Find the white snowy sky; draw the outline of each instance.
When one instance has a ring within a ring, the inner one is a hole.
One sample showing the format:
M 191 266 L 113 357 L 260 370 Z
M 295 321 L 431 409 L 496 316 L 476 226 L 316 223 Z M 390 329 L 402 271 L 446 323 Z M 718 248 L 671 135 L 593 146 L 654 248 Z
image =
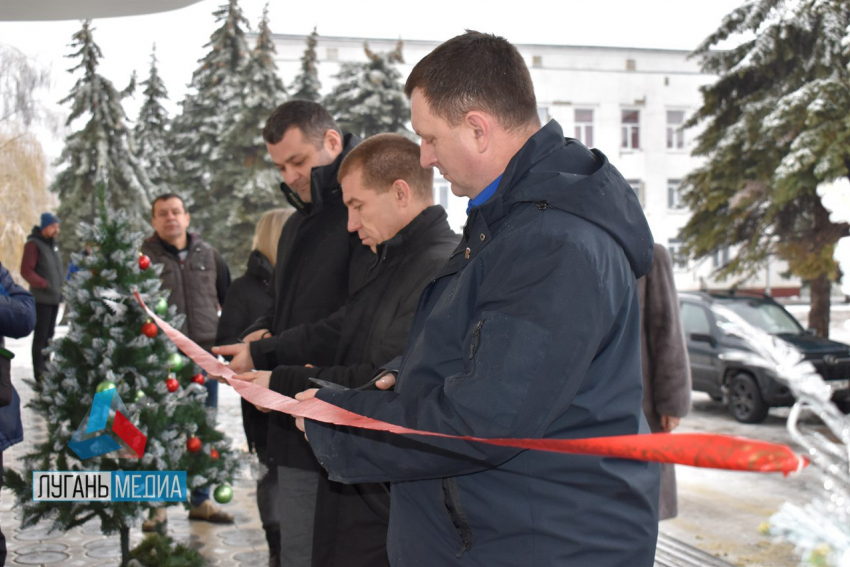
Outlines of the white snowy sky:
M 432 0 L 417 3 L 395 0 L 369 0 L 361 3 L 348 0 L 299 1 L 268 0 L 271 30 L 276 33 L 307 34 L 316 26 L 320 35 L 337 36 L 441 40 L 462 33 L 466 28 L 499 34 L 516 43 L 529 43 L 683 49 L 691 50 L 719 26 L 724 16 L 741 4 L 743 0 L 541 0 L 508 1 Z M 160 71 L 170 95 L 169 111 L 175 112 L 199 59 L 205 54 L 204 46 L 215 26 L 212 13 L 224 0 L 205 0 L 186 8 L 152 15 L 94 20 L 94 36 L 103 53 L 100 72 L 122 89 L 134 69 L 141 81 L 147 76 L 152 44 L 156 44 Z M 65 71 L 75 63 L 67 58 L 72 34 L 79 29 L 79 21 L 0 22 L 0 42 L 14 46 L 52 70 L 52 88 L 42 96 L 44 101 L 64 113 L 55 103 L 69 92 L 75 78 Z M 240 5 L 254 30 L 267 0 L 241 0 Z M 64 133 L 57 136 L 43 133 L 42 142 L 49 157 L 55 158 L 61 149 Z M 125 107 L 131 120 L 136 116 L 141 97 L 138 91 L 134 99 L 125 99 Z M 843 242 L 842 252 L 850 268 L 850 246 Z

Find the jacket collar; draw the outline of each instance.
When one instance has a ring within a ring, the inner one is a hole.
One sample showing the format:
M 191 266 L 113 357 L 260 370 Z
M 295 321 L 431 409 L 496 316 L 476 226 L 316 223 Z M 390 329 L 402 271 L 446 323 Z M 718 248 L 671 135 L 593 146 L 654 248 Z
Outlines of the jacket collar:
M 49 239 L 44 237 L 39 226 L 35 225 L 29 237 L 30 238 L 39 240 L 51 246 L 55 245 L 54 244 L 54 239 L 52 238 Z
M 354 134 L 346 134 L 343 139 L 343 150 L 337 158 L 330 164 L 313 168 L 311 172 L 311 191 L 312 203 L 306 203 L 285 183 L 280 183 L 280 188 L 289 203 L 298 211 L 309 216 L 315 211 L 317 212 L 341 202 L 341 189 L 337 177 L 340 165 L 345 156 L 362 140 Z
M 427 242 L 422 236 L 436 227 L 447 222 L 447 215 L 442 206 L 433 205 L 426 208 L 393 237 L 377 246 L 376 251 L 378 258 L 382 261 L 407 254 Z
M 575 215 L 598 226 L 609 234 L 623 249 L 637 278 L 646 273 L 652 262 L 652 235 L 635 192 L 599 150 L 589 150 L 575 140 L 564 138 L 560 125 L 554 119 L 534 134 L 509 162 L 495 193 L 489 200 L 471 211 L 464 229 L 464 237 L 459 248 L 452 256 L 446 269 L 458 269 L 488 245 L 499 222 L 508 215 L 513 206 L 522 203 L 532 203 L 540 209 L 553 208 Z
M 181 251 L 175 246 L 161 239 L 158 234 L 154 233 L 151 240 L 156 243 L 157 243 L 168 253 L 172 255 L 176 258 L 179 258 L 179 254 Z M 187 233 L 187 245 L 185 250 L 190 250 L 192 246 L 198 239 L 197 234 L 191 233 Z
M 267 281 L 271 279 L 273 270 L 270 261 L 260 251 L 255 249 L 250 253 L 246 273 L 264 280 Z

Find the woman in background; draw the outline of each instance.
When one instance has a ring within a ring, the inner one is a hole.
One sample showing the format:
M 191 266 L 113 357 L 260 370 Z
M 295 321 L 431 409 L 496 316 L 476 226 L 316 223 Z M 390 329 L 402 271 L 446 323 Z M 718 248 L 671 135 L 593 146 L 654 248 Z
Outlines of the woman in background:
M 234 344 L 240 341 L 239 336 L 272 306 L 272 296 L 266 293 L 274 269 L 282 227 L 294 209 L 274 209 L 263 214 L 257 225 L 246 273 L 232 282 L 227 292 L 218 326 L 216 345 Z M 268 422 L 268 416 L 258 410 L 251 404 L 242 399 L 243 424 L 250 451 L 255 451 L 267 471 L 257 484 L 257 502 L 270 553 L 269 566 L 279 566 L 280 540 L 278 517 L 273 505 L 277 500 L 277 466 L 268 466 L 266 454 Z

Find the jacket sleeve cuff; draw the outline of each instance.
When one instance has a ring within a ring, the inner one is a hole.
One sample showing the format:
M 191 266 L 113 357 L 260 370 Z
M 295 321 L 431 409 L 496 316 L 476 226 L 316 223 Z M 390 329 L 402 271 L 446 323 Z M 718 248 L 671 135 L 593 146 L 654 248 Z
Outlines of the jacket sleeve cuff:
M 249 348 L 251 356 L 255 369 L 260 370 L 272 370 L 278 366 L 275 351 L 273 338 L 263 339 L 249 343 Z
M 387 372 L 391 372 L 397 374 L 401 366 L 402 356 L 399 356 L 378 368 L 373 377 Z
M 317 387 L 308 379 L 317 375 L 320 369 L 294 366 L 279 366 L 273 371 L 270 379 L 269 388 L 274 391 L 287 396 L 293 397 L 297 394 L 308 389 Z

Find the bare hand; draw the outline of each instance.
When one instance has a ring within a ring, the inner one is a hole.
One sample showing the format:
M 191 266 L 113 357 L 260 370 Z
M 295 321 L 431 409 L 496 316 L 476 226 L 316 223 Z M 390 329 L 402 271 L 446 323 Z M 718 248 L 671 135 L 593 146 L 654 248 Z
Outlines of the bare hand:
M 268 329 L 259 329 L 249 334 L 242 339 L 242 343 L 250 343 L 259 340 L 263 338 L 265 334 L 270 333 Z
M 396 374 L 392 373 L 387 373 L 382 377 L 375 383 L 376 387 L 381 390 L 386 390 L 390 389 L 394 387 L 396 383 Z
M 237 343 L 237 344 L 213 347 L 213 353 L 233 357 L 229 364 L 230 368 L 237 373 L 240 374 L 250 371 L 254 368 L 254 363 L 250 353 L 250 348 L 248 344 L 244 343 Z
M 270 371 L 255 371 L 241 374 L 234 376 L 233 379 L 251 382 L 268 390 L 270 381 L 271 373 Z M 264 413 L 271 413 L 271 409 L 255 405 L 258 410 Z
M 233 377 L 235 379 L 250 382 L 267 389 L 269 389 L 270 379 L 272 372 L 268 371 L 254 371 L 240 374 Z
M 295 395 L 295 399 L 299 401 L 303 401 L 314 398 L 318 389 L 314 388 L 299 393 Z M 296 417 L 295 422 L 296 426 L 300 431 L 305 432 L 305 438 L 306 440 L 306 435 L 304 419 L 303 417 Z
M 673 431 L 678 426 L 680 422 L 680 418 L 675 416 L 661 415 L 661 426 L 663 431 L 668 433 Z

